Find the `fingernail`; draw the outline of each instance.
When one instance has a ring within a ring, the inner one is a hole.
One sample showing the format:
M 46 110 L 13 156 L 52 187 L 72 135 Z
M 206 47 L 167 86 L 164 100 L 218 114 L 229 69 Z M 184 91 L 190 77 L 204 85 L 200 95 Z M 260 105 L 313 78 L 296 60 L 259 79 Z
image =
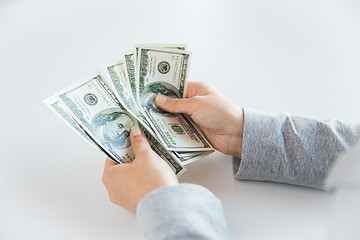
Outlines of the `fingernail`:
M 133 136 L 136 136 L 141 135 L 141 132 L 139 127 L 138 126 L 134 126 L 131 131 Z
M 156 99 L 156 103 L 160 105 L 162 105 L 166 102 L 169 97 L 168 97 L 164 95 L 158 94 L 160 95 L 157 95 Z

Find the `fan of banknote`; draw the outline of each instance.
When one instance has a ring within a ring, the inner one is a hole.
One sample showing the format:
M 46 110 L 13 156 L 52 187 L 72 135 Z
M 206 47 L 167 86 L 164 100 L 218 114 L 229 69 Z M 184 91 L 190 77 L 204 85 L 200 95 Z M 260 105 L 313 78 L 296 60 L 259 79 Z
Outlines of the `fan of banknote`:
M 130 140 L 130 131 L 133 126 L 139 126 L 145 133 L 153 150 L 166 161 L 178 176 L 186 170 L 184 165 L 192 162 L 213 152 L 212 147 L 193 122 L 190 117 L 185 114 L 177 114 L 166 112 L 157 107 L 154 102 L 156 95 L 161 94 L 173 98 L 185 98 L 191 53 L 187 49 L 186 44 L 153 44 L 149 45 L 135 45 L 134 51 L 124 54 L 123 59 L 100 70 L 97 74 L 74 84 L 56 93 L 44 101 L 64 122 L 96 149 L 104 153 L 111 159 L 119 164 L 130 163 L 135 157 Z

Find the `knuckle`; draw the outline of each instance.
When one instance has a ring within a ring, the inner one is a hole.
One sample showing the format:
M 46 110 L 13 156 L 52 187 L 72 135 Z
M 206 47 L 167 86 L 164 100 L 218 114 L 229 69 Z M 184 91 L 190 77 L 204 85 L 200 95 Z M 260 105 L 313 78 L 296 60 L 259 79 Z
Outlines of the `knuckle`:
M 202 89 L 200 90 L 207 93 L 209 92 L 213 90 L 213 89 L 212 85 L 206 82 L 199 82 L 198 85 L 199 90 Z
M 117 200 L 112 196 L 114 195 L 109 195 L 109 198 L 112 203 L 117 204 Z
M 171 106 L 172 107 L 177 105 L 177 99 L 170 98 L 165 102 L 169 105 L 167 106 Z
M 147 157 L 151 156 L 153 152 L 151 148 L 149 147 L 144 147 L 142 150 L 142 154 L 146 157 Z
M 107 170 L 106 169 L 103 173 L 102 178 L 102 182 L 105 187 L 109 186 L 111 182 L 111 179 L 110 172 Z
M 206 87 L 208 84 L 209 83 L 203 82 L 197 82 L 197 84 L 201 87 Z
M 147 139 L 141 136 L 135 136 L 133 140 L 133 143 L 132 144 L 136 147 L 138 151 L 142 152 L 146 152 L 149 148 L 150 149 L 149 143 L 148 143 Z
M 170 105 L 172 110 L 177 110 L 175 109 L 179 108 L 180 104 L 180 101 L 175 100 L 171 100 L 171 101 Z
M 202 103 L 203 99 L 203 97 L 201 96 L 195 96 L 192 98 L 191 99 L 192 104 L 194 104 L 196 106 Z
M 170 111 L 173 112 L 181 112 L 186 111 L 186 107 L 189 102 L 190 104 L 189 99 L 173 99 L 172 102 L 172 106 L 171 104 Z
M 134 136 L 133 139 L 133 144 L 139 145 L 143 143 L 144 141 L 143 136 L 141 135 L 136 135 L 138 136 Z
M 139 157 L 144 158 L 148 158 L 151 154 L 152 151 L 150 147 L 146 146 L 142 146 L 142 147 L 139 152 Z
M 105 172 L 102 177 L 102 182 L 104 186 L 105 184 L 105 187 L 108 183 L 108 178 L 106 174 L 105 176 Z

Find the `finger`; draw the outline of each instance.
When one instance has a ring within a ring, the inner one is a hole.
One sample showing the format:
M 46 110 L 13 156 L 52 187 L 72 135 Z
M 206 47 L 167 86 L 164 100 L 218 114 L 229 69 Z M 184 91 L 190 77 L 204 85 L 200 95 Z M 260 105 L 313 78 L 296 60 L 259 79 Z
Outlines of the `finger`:
M 106 158 L 105 163 L 104 169 L 106 169 L 113 166 L 118 165 L 116 163 L 108 158 Z
M 210 91 L 214 90 L 212 86 L 204 82 L 188 82 L 187 87 L 187 98 L 191 98 L 195 96 L 202 96 L 207 95 Z
M 151 150 L 150 144 L 149 143 L 145 135 L 141 129 L 137 126 L 134 126 L 131 130 L 131 142 L 134 152 L 136 156 L 140 155 L 142 152 L 146 151 Z
M 184 99 L 175 99 L 162 95 L 158 94 L 155 100 L 156 105 L 162 109 L 168 112 L 175 113 L 186 113 L 190 115 L 192 114 L 194 107 L 195 107 L 193 103 L 192 98 Z

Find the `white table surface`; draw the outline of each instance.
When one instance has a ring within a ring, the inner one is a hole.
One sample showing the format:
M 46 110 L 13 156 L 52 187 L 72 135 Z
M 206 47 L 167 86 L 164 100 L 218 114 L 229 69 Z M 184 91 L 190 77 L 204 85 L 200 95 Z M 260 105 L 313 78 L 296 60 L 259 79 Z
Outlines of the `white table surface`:
M 104 157 L 75 134 L 42 103 L 43 99 L 81 78 L 88 76 L 105 65 L 119 59 L 124 51 L 131 50 L 134 43 L 187 43 L 193 54 L 189 80 L 209 82 L 223 94 L 240 106 L 268 112 L 288 112 L 320 119 L 337 118 L 346 121 L 359 121 L 360 83 L 360 5 L 358 1 L 265 1 L 178 1 L 60 0 L 0 0 L 0 111 L 0 239 L 10 240 L 27 239 L 88 239 L 137 239 L 135 215 L 111 203 L 101 182 Z M 240 182 L 233 179 L 231 157 L 216 153 L 188 166 L 180 181 L 199 184 L 208 188 L 222 200 L 231 238 L 252 240 L 269 239 L 324 239 L 327 234 L 333 199 L 332 194 L 305 188 L 270 183 Z M 181 208 L 181 198 L 178 203 Z

